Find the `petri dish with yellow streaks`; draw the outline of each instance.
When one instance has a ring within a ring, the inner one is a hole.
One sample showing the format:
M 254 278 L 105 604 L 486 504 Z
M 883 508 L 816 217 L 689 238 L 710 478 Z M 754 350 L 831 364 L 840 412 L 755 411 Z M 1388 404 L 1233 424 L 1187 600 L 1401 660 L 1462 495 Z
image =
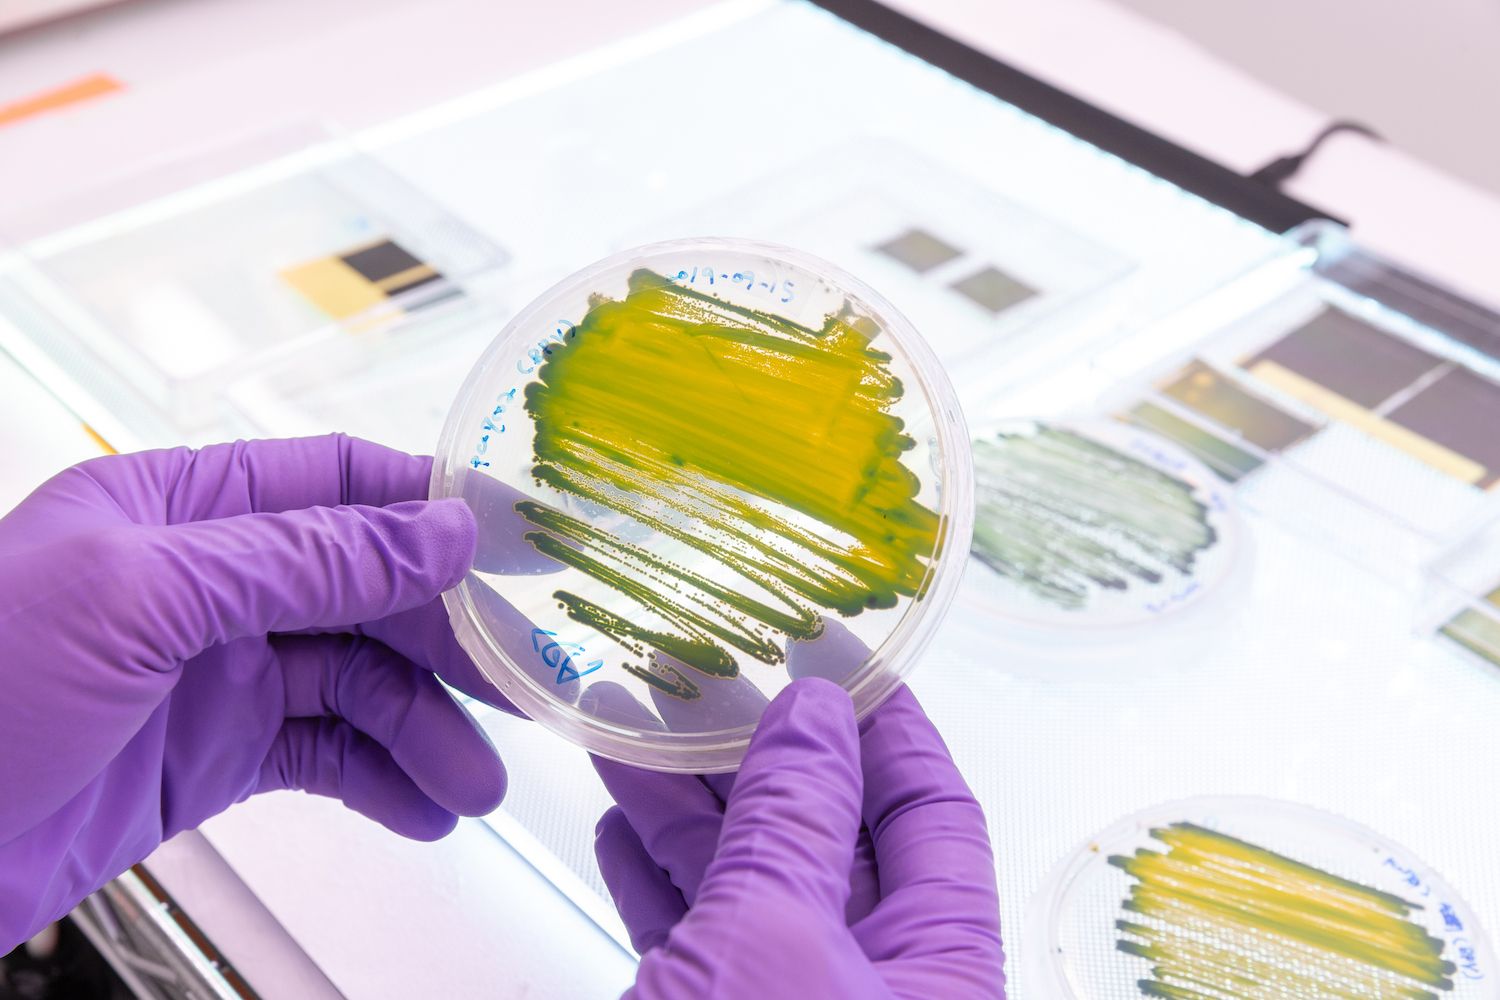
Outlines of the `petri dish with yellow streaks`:
M 445 598 L 459 641 L 500 692 L 528 716 L 590 751 L 638 766 L 680 772 L 719 772 L 736 767 L 766 703 L 795 677 L 822 676 L 844 685 L 862 716 L 894 691 L 938 626 L 957 584 L 972 527 L 972 472 L 967 437 L 955 394 L 940 365 L 910 323 L 873 289 L 829 264 L 785 246 L 707 238 L 650 245 L 612 256 L 562 281 L 517 315 L 480 358 L 455 400 L 436 452 L 431 494 L 465 499 L 477 517 L 479 537 L 474 569 Z
M 1496 958 L 1473 911 L 1449 884 L 1408 850 L 1368 828 L 1310 807 L 1249 796 L 1199 798 L 1158 806 L 1130 816 L 1087 842 L 1053 874 L 1028 907 L 1025 977 L 1037 994 L 1069 1000 L 1123 1000 L 1141 997 L 1189 997 L 1212 1000 L 1306 997 L 1472 998 L 1496 995 Z

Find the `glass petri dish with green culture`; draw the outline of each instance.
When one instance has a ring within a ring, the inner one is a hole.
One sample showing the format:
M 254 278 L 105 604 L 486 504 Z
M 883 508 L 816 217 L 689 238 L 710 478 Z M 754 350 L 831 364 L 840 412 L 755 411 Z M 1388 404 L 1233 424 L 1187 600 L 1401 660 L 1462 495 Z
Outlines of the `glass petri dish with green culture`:
M 1044 643 L 1060 635 L 1072 643 L 1099 641 L 1114 649 L 1116 629 L 1180 616 L 1218 594 L 1244 561 L 1241 525 L 1228 485 L 1176 445 L 1141 429 L 1102 419 L 1069 422 L 1009 418 L 982 427 L 973 434 L 976 509 L 969 597 L 976 610 L 1024 630 L 1027 642 Z
M 683 773 L 735 768 L 767 702 L 795 677 L 822 676 L 845 686 L 862 716 L 895 690 L 936 628 L 959 580 L 972 526 L 972 463 L 959 405 L 942 368 L 910 323 L 873 289 L 822 260 L 776 245 L 707 238 L 648 245 L 610 257 L 562 281 L 517 315 L 480 358 L 455 401 L 436 452 L 431 495 L 464 498 L 476 516 L 479 538 L 474 569 L 445 597 L 458 639 L 494 685 L 524 713 L 591 752 L 640 766 Z

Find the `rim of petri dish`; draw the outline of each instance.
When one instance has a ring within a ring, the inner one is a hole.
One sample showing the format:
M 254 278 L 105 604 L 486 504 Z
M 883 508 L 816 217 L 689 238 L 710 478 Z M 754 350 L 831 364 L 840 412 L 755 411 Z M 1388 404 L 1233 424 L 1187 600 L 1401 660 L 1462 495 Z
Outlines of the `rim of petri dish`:
M 1474 910 L 1453 887 L 1420 858 L 1395 841 L 1353 820 L 1307 805 L 1254 795 L 1197 796 L 1156 805 L 1123 817 L 1078 846 L 1049 873 L 1028 904 L 1026 914 L 1027 934 L 1042 939 L 1025 950 L 1025 974 L 1029 987 L 1066 1000 L 1097 1000 L 1141 996 L 1136 979 L 1149 968 L 1149 962 L 1110 947 L 1108 954 L 1079 954 L 1066 946 L 1076 907 L 1093 906 L 1097 895 L 1113 900 L 1113 908 L 1097 916 L 1112 929 L 1129 886 L 1129 876 L 1108 864 L 1109 856 L 1162 845 L 1151 836 L 1151 829 L 1184 821 L 1240 838 L 1305 863 L 1336 870 L 1330 874 L 1364 881 L 1372 887 L 1430 902 L 1417 908 L 1429 933 L 1442 937 L 1448 959 L 1448 946 L 1463 942 L 1472 948 L 1483 977 L 1476 979 L 1454 974 L 1454 991 L 1443 995 L 1457 998 L 1484 995 L 1496 967 L 1494 954 Z M 1463 926 L 1457 937 L 1446 936 L 1439 902 L 1449 905 Z M 1100 963 L 1119 963 L 1109 967 L 1119 978 L 1099 986 Z M 1120 892 L 1098 884 L 1100 875 L 1119 882 Z M 1404 880 L 1415 877 L 1430 895 L 1423 895 Z M 1384 858 L 1399 858 L 1400 868 L 1384 869 Z M 1086 973 L 1099 988 L 1090 989 Z
M 533 339 L 525 333 L 552 324 L 555 303 L 595 289 L 604 275 L 645 266 L 645 261 L 662 255 L 719 252 L 754 254 L 814 275 L 860 306 L 902 352 L 931 418 L 939 503 L 937 538 L 921 583 L 889 633 L 843 684 L 861 720 L 901 685 L 940 626 L 964 572 L 973 526 L 973 473 L 969 437 L 957 395 L 938 358 L 913 324 L 880 293 L 839 267 L 807 253 L 770 242 L 732 238 L 700 237 L 657 242 L 621 251 L 583 268 L 539 294 L 508 323 L 475 363 L 456 396 L 435 451 L 430 497 L 451 497 L 457 471 L 466 464 L 463 433 L 472 426 L 481 403 L 487 414 L 500 365 Z M 548 729 L 600 756 L 653 770 L 683 773 L 713 773 L 733 770 L 738 766 L 755 727 L 750 725 L 702 733 L 676 733 L 638 728 L 597 718 L 556 697 L 512 659 L 488 629 L 474 603 L 472 572 L 442 596 L 456 637 L 484 676 L 519 710 Z

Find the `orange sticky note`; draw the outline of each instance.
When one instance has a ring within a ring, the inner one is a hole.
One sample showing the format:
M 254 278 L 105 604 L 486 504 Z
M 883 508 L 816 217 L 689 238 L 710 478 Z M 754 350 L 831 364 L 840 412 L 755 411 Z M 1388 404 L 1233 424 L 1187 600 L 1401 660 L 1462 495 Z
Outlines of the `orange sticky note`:
M 56 88 L 41 92 L 9 104 L 0 105 L 0 128 L 34 116 L 106 95 L 124 89 L 124 84 L 108 74 L 96 73 Z

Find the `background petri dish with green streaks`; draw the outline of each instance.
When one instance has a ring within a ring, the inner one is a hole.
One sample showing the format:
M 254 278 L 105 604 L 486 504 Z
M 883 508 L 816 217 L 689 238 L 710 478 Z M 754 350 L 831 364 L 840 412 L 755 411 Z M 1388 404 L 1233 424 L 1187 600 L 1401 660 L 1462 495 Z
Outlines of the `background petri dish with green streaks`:
M 965 606 L 1024 629 L 1033 645 L 1059 633 L 1083 642 L 1099 629 L 1149 622 L 1203 606 L 1242 567 L 1247 540 L 1228 485 L 1183 450 L 1147 431 L 1108 420 L 1070 422 L 1014 419 L 991 422 L 973 433 L 976 514 L 968 581 L 963 588 Z
M 1478 998 L 1495 996 L 1496 957 L 1470 906 L 1438 874 L 1396 842 L 1355 822 L 1307 806 L 1252 796 L 1199 797 L 1152 807 L 1124 819 L 1089 840 L 1053 872 L 1027 906 L 1023 974 L 1027 993 L 1069 1000 L 1129 1000 L 1141 997 L 1193 997 L 1210 1000 L 1304 997 Z
M 959 579 L 972 525 L 972 473 L 966 432 L 955 394 L 938 362 L 911 324 L 875 291 L 832 265 L 785 247 L 736 240 L 694 239 L 646 246 L 610 257 L 559 283 L 518 314 L 481 357 L 457 396 L 436 452 L 431 494 L 464 499 L 476 514 L 479 536 L 475 567 L 445 598 L 460 643 L 500 691 L 531 718 L 595 753 L 640 766 L 684 773 L 735 768 L 767 702 L 796 676 L 824 676 L 845 686 L 863 716 L 895 689 L 937 627 Z

